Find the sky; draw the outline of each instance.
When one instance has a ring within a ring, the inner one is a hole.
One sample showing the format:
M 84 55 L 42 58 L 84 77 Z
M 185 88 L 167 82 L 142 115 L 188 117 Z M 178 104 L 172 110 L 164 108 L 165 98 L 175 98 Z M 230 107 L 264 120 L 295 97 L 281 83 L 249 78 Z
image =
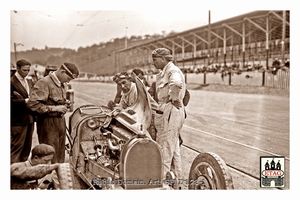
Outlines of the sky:
M 125 7 L 121 9 L 94 7 L 98 9 L 86 10 L 81 9 L 71 10 L 61 10 L 53 9 L 49 10 L 41 9 L 32 9 L 28 10 L 16 8 L 10 11 L 10 49 L 14 52 L 14 43 L 17 43 L 17 51 L 30 50 L 33 48 L 42 49 L 46 47 L 52 47 L 77 49 L 80 47 L 85 47 L 102 42 L 107 42 L 115 38 L 119 38 L 135 36 L 142 36 L 148 34 L 162 34 L 163 30 L 167 34 L 172 31 L 179 32 L 202 26 L 208 23 L 209 10 L 201 7 L 196 9 L 179 8 L 171 9 L 167 8 L 163 9 L 159 5 L 157 9 L 145 6 L 145 9 L 128 9 Z M 240 9 L 232 10 L 221 10 L 218 8 L 210 10 L 211 23 L 243 14 L 254 11 L 254 10 L 245 6 Z
M 8 27 L 10 39 L 9 41 L 10 51 L 14 51 L 14 43 L 17 43 L 16 50 L 19 51 L 30 50 L 33 48 L 42 49 L 46 46 L 52 48 L 70 48 L 75 50 L 81 47 L 85 47 L 102 42 L 107 42 L 115 38 L 119 38 L 135 36 L 142 36 L 148 34 L 161 34 L 165 31 L 166 35 L 172 31 L 179 32 L 188 30 L 208 24 L 209 10 L 212 23 L 257 10 L 270 9 L 270 5 L 256 4 L 256 0 L 246 6 L 241 4 L 238 0 L 217 1 L 211 0 L 208 2 L 192 0 L 178 1 L 161 0 L 143 1 L 129 0 L 93 1 L 87 0 L 78 4 L 73 2 L 63 4 L 64 0 L 41 1 L 46 2 L 41 5 L 40 1 L 15 1 L 13 0 L 6 4 L 5 14 L 9 21 Z M 277 1 L 272 1 L 274 6 Z

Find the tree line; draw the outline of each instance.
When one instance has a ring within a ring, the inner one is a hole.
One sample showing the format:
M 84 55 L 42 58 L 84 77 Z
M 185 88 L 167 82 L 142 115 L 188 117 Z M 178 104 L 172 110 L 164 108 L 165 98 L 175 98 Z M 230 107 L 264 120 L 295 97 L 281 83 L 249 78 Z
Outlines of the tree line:
M 60 66 L 64 62 L 73 62 L 78 66 L 79 70 L 84 72 L 93 73 L 100 75 L 111 75 L 116 72 L 111 69 L 114 67 L 115 57 L 115 52 L 125 48 L 125 39 L 128 47 L 138 45 L 175 34 L 177 32 L 172 31 L 168 34 L 164 31 L 162 31 L 162 34 L 158 34 L 139 36 L 132 36 L 126 39 L 125 37 L 121 38 L 114 38 L 107 42 L 101 42 L 85 47 L 80 47 L 76 50 L 65 48 L 53 48 L 45 46 L 45 49 L 39 49 L 33 48 L 30 50 L 17 52 L 17 59 L 24 59 L 29 60 L 32 64 L 36 64 L 44 66 L 53 65 Z M 14 60 L 15 56 L 14 52 L 11 52 L 11 63 L 15 65 Z

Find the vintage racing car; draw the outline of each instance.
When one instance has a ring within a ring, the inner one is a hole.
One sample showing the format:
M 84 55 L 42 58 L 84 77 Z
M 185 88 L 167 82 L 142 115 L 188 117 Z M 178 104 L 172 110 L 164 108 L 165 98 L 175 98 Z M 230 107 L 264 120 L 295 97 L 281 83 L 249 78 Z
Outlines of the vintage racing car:
M 138 91 L 138 96 L 134 105 L 124 110 L 120 111 L 112 110 L 105 106 L 84 105 L 76 109 L 69 118 L 68 133 L 69 147 L 68 151 L 69 155 L 69 163 L 64 163 L 59 169 L 59 179 L 63 189 L 172 189 L 177 181 L 171 171 L 167 173 L 167 178 L 163 181 L 163 158 L 160 146 L 148 135 L 146 127 L 150 126 L 152 112 L 148 92 L 138 77 L 134 75 Z M 194 160 L 191 166 L 188 179 L 189 184 L 187 189 L 233 189 L 232 179 L 226 164 L 219 156 L 213 153 L 200 153 Z M 128 112 L 129 109 L 136 112 Z

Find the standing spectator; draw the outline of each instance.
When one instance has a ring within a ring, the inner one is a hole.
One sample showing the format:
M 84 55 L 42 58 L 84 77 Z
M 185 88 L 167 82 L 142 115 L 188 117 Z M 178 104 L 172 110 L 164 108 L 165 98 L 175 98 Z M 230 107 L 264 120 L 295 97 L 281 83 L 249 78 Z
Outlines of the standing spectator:
M 10 78 L 11 86 L 11 163 L 20 162 L 26 161 L 30 153 L 32 141 L 32 136 L 34 128 L 34 122 L 33 117 L 31 111 L 27 107 L 30 91 L 32 86 L 32 82 L 28 81 L 26 78 L 30 70 L 31 65 L 32 64 L 25 60 L 18 60 L 17 63 L 17 68 L 15 74 Z
M 11 172 L 11 189 L 59 189 L 60 187 L 57 175 L 55 170 L 59 167 L 59 163 L 51 164 L 51 161 L 55 152 L 54 148 L 52 146 L 44 144 L 39 144 L 32 149 L 32 153 L 30 159 L 24 162 L 13 163 L 10 168 Z
M 79 74 L 78 68 L 74 64 L 65 62 L 56 71 L 43 78 L 38 80 L 34 86 L 29 100 L 28 102 L 28 106 L 30 109 L 38 114 L 37 119 L 37 131 L 39 143 L 44 143 L 50 145 L 54 147 L 56 153 L 53 157 L 52 163 L 60 162 L 58 163 L 63 163 L 65 159 L 65 150 L 66 128 L 66 124 L 64 115 L 71 103 L 70 101 L 66 99 L 66 92 L 67 88 L 66 83 L 76 78 Z
M 161 146 L 164 160 L 164 179 L 167 172 L 170 171 L 172 159 L 174 161 L 174 165 L 176 180 L 181 179 L 182 174 L 181 165 L 181 161 L 179 141 L 179 134 L 184 122 L 185 118 L 185 113 L 183 104 L 183 100 L 186 89 L 186 87 L 184 75 L 178 67 L 173 64 L 172 60 L 172 56 L 169 50 L 165 48 L 156 48 L 152 53 L 153 63 L 156 68 L 162 70 L 157 74 L 156 81 L 156 88 L 158 103 L 158 109 L 163 111 L 163 114 L 155 113 L 154 121 L 155 127 L 157 131 L 156 139 L 157 143 Z M 175 188 L 180 188 L 180 186 L 176 184 Z

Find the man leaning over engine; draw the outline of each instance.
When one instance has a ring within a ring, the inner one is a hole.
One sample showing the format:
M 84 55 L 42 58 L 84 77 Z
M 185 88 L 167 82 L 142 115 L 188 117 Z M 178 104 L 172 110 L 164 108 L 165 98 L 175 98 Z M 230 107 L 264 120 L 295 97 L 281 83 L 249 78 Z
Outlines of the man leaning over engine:
M 113 108 L 117 108 L 121 110 L 133 105 L 135 102 L 137 98 L 137 90 L 136 85 L 132 80 L 132 78 L 126 71 L 118 73 L 113 77 L 114 82 L 120 87 L 121 91 L 120 97 L 121 96 L 119 104 L 109 100 L 108 107 Z
M 111 109 L 113 110 L 117 110 L 117 112 L 119 112 L 125 109 L 127 110 L 125 111 L 132 115 L 136 113 L 136 112 L 129 107 L 133 106 L 136 102 L 138 94 L 136 83 L 134 81 L 133 82 L 134 78 L 126 72 L 124 71 L 125 72 L 117 73 L 113 78 L 113 79 L 116 83 L 121 91 L 116 94 L 120 96 L 120 100 L 119 103 L 117 103 L 113 101 L 109 101 L 107 106 Z M 151 109 L 153 110 L 157 110 L 157 106 L 158 106 L 157 102 L 149 95 L 149 100 L 151 105 Z M 146 135 L 150 138 L 155 139 L 147 132 L 146 131 Z M 150 127 L 146 127 L 147 130 Z

